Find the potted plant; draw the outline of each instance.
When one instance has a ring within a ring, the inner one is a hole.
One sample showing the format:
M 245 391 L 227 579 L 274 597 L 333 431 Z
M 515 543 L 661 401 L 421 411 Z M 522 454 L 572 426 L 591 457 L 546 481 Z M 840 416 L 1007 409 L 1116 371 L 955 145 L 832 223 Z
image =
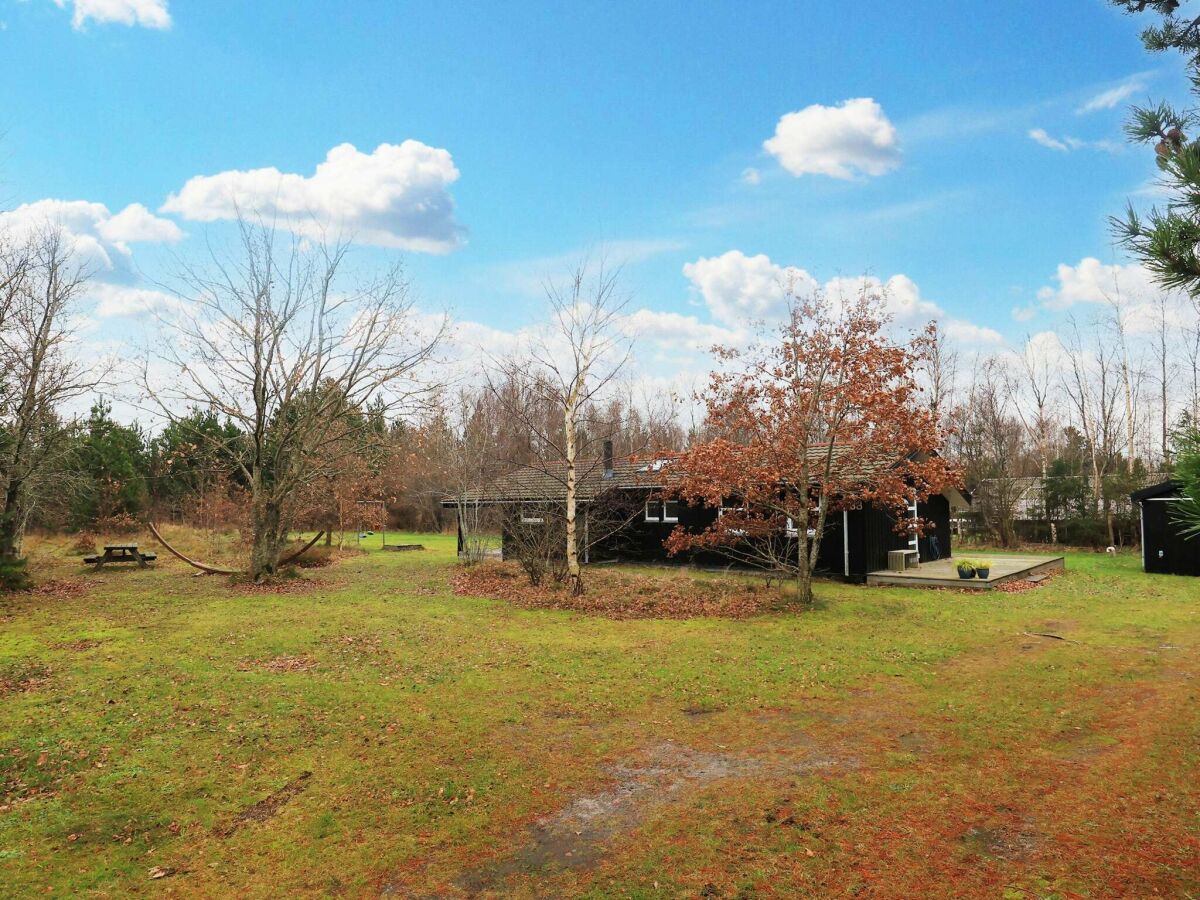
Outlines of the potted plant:
M 960 560 L 956 565 L 956 568 L 960 579 L 970 579 L 975 577 L 976 571 L 974 564 L 969 560 Z
M 990 572 L 990 561 L 984 560 L 986 561 L 977 561 L 974 563 L 976 576 L 981 579 L 988 579 Z

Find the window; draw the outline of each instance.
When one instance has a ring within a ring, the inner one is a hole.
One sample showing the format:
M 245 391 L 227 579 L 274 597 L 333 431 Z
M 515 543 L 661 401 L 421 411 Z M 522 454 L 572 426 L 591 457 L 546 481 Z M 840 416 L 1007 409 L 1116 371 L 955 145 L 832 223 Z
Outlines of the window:
M 521 524 L 544 524 L 545 520 L 541 509 L 535 504 L 527 503 L 521 505 L 520 520 Z
M 786 533 L 788 537 L 798 537 L 798 530 L 793 519 L 789 515 L 786 522 Z M 806 530 L 806 536 L 810 540 L 816 537 L 816 530 L 809 526 Z M 817 511 L 814 508 L 813 513 Z
M 678 501 L 670 501 L 648 500 L 645 506 L 644 521 L 649 522 L 677 523 L 679 519 L 679 511 L 683 504 Z

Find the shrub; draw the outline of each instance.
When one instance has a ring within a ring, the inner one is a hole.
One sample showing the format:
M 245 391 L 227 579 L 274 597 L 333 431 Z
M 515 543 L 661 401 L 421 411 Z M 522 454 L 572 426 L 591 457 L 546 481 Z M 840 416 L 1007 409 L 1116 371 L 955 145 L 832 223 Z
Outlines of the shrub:
M 96 529 L 100 532 L 121 535 L 129 535 L 139 532 L 143 526 L 136 517 L 127 513 L 120 513 L 96 520 Z
M 71 551 L 76 554 L 83 555 L 95 554 L 97 551 L 96 535 L 89 531 L 80 531 L 71 547 Z
M 22 558 L 8 561 L 0 561 L 0 591 L 12 592 L 19 591 L 26 591 L 32 589 L 32 582 L 26 570 L 27 559 Z

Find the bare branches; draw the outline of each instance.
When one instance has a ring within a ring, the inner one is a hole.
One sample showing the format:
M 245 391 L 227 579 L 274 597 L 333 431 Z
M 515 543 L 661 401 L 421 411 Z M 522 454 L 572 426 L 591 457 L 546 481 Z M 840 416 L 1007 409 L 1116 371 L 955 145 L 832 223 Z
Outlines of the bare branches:
M 271 225 L 241 220 L 236 251 L 227 255 L 211 250 L 206 265 L 184 265 L 173 287 L 185 312 L 163 318 L 164 339 L 157 353 L 143 362 L 145 395 L 168 419 L 182 424 L 184 412 L 196 407 L 216 412 L 233 422 L 243 434 L 244 451 L 234 459 L 251 492 L 254 509 L 255 548 L 250 565 L 255 576 L 272 573 L 298 498 L 315 479 L 332 477 L 343 461 L 360 454 L 371 434 L 363 422 L 367 405 L 382 419 L 406 412 L 423 401 L 430 387 L 421 380 L 422 370 L 443 335 L 444 323 L 423 329 L 399 265 L 349 285 L 342 273 L 349 246 L 319 244 L 278 234 Z M 211 440 L 210 434 L 197 434 L 198 440 Z
M 42 480 L 66 447 L 66 433 L 58 417 L 61 405 L 92 390 L 103 373 L 99 367 L 87 366 L 73 354 L 72 318 L 89 276 L 76 261 L 61 230 L 48 226 L 16 245 L 6 246 L 0 254 L 0 502 L 0 559 L 14 559 L 20 555 L 25 523 L 44 486 Z

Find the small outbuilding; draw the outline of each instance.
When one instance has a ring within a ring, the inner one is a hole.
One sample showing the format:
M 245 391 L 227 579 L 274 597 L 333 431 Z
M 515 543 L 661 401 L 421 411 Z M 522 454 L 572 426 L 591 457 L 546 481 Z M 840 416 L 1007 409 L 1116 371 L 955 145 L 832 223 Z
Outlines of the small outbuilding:
M 1174 512 L 1180 502 L 1188 499 L 1182 494 L 1181 485 L 1174 481 L 1165 481 L 1131 493 L 1130 498 L 1140 509 L 1141 542 L 1144 572 L 1155 573 L 1200 576 L 1200 536 L 1184 536 L 1185 527 L 1175 521 Z

